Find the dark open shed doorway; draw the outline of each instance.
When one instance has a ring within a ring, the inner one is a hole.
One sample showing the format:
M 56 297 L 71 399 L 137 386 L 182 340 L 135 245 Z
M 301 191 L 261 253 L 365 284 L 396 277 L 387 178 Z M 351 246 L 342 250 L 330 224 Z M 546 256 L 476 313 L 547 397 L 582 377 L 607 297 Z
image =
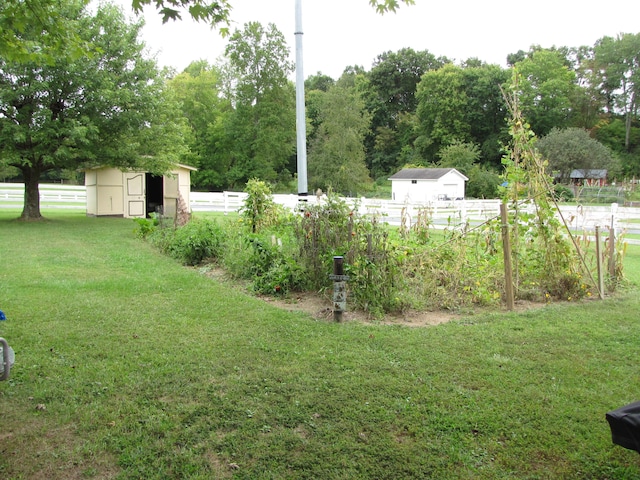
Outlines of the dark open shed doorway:
M 164 181 L 163 176 L 158 176 L 147 172 L 145 176 L 146 192 L 146 216 L 148 217 L 150 213 L 157 213 L 162 214 L 164 193 L 163 188 Z

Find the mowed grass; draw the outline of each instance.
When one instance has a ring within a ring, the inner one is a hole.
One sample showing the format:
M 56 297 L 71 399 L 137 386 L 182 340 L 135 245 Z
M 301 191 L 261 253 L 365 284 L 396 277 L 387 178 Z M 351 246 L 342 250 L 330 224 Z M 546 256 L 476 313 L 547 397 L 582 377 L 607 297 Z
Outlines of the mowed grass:
M 0 329 L 17 353 L 10 381 L 0 383 L 0 479 L 77 478 L 412 479 L 639 479 L 639 454 L 612 444 L 604 413 L 639 398 L 638 351 L 640 344 L 639 298 L 634 286 L 604 301 L 546 306 L 520 313 L 485 313 L 426 328 L 317 321 L 307 315 L 279 310 L 226 283 L 209 279 L 196 269 L 184 268 L 135 237 L 132 220 L 86 217 L 80 213 L 45 212 L 49 222 L 20 223 L 13 220 L 19 212 L 0 210 L 0 307 L 8 317 Z M 628 278 L 640 282 L 640 247 L 628 247 Z

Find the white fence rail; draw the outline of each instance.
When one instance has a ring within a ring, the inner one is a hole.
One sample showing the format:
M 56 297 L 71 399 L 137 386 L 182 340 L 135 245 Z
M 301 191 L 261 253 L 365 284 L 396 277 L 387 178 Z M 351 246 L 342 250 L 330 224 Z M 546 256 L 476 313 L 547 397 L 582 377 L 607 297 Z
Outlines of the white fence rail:
M 68 185 L 60 184 L 41 184 L 39 188 L 41 207 L 50 208 L 60 208 L 86 210 L 86 190 L 85 186 Z M 11 207 L 22 206 L 24 199 L 24 185 L 16 183 L 0 183 L 0 207 Z
M 361 199 L 347 198 L 346 202 L 363 215 L 380 215 L 384 221 L 394 225 L 401 225 L 404 210 L 406 227 L 415 222 L 421 209 L 428 208 L 431 220 L 435 226 L 457 225 L 468 222 L 473 226 L 499 215 L 500 200 L 481 200 L 439 201 L 426 204 L 409 204 L 388 200 L 359 198 Z M 561 211 L 569 226 L 577 231 L 592 231 L 596 226 L 609 227 L 613 225 L 616 229 L 640 233 L 640 207 L 621 207 L 616 204 L 609 206 L 588 206 L 562 205 Z M 40 200 L 42 208 L 53 208 L 86 209 L 86 187 L 56 184 L 40 184 Z M 194 212 L 215 211 L 227 213 L 236 212 L 241 209 L 247 194 L 243 192 L 190 192 L 190 207 Z M 23 202 L 24 185 L 15 183 L 0 183 L 0 207 L 21 207 Z M 275 194 L 274 201 L 292 210 L 299 208 L 301 204 L 297 195 L 291 194 L 287 195 Z M 316 204 L 324 199 L 313 195 L 305 197 L 306 204 Z

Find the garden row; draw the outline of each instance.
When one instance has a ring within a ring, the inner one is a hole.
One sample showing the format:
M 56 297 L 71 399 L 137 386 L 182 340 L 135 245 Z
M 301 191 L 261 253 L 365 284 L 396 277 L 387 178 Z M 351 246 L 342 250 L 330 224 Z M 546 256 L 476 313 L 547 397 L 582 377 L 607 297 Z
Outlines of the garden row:
M 345 272 L 349 277 L 349 305 L 374 315 L 416 309 L 424 310 L 455 309 L 477 305 L 499 305 L 505 298 L 505 284 L 501 222 L 492 220 L 478 227 L 451 227 L 438 232 L 434 240 L 429 209 L 422 209 L 409 229 L 391 227 L 378 216 L 364 216 L 338 196 L 330 195 L 320 205 L 310 205 L 303 211 L 293 213 L 274 203 L 268 186 L 264 182 L 253 180 L 247 184 L 247 196 L 239 217 L 222 221 L 197 218 L 181 227 L 165 226 L 158 220 L 138 220 L 140 234 L 162 250 L 185 264 L 216 263 L 233 277 L 250 281 L 255 293 L 283 295 L 299 291 L 327 292 L 331 285 L 333 256 L 344 256 Z M 512 231 L 515 298 L 537 301 L 572 300 L 598 294 L 591 273 L 595 266 L 595 256 L 576 251 L 568 238 L 552 228 L 553 218 L 541 220 L 537 215 L 512 209 Z

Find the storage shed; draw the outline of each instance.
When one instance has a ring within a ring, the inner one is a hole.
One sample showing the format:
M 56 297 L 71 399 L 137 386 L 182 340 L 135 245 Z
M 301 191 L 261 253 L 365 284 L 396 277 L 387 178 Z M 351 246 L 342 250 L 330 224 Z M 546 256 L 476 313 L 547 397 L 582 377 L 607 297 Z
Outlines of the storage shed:
M 573 169 L 570 175 L 571 183 L 578 186 L 607 186 L 607 169 Z
M 392 183 L 392 199 L 398 201 L 405 201 L 415 203 L 426 203 L 441 200 L 452 200 L 465 199 L 465 183 L 469 179 L 454 168 L 406 168 L 388 178 Z
M 107 167 L 92 168 L 85 171 L 85 181 L 87 200 L 87 216 L 122 216 L 126 218 L 144 217 L 153 212 L 161 212 L 166 216 L 175 217 L 179 209 L 179 203 L 190 212 L 190 173 L 197 169 L 184 165 L 178 164 L 169 172 L 162 176 L 154 175 L 146 171 L 127 170 L 123 171 L 117 168 Z

